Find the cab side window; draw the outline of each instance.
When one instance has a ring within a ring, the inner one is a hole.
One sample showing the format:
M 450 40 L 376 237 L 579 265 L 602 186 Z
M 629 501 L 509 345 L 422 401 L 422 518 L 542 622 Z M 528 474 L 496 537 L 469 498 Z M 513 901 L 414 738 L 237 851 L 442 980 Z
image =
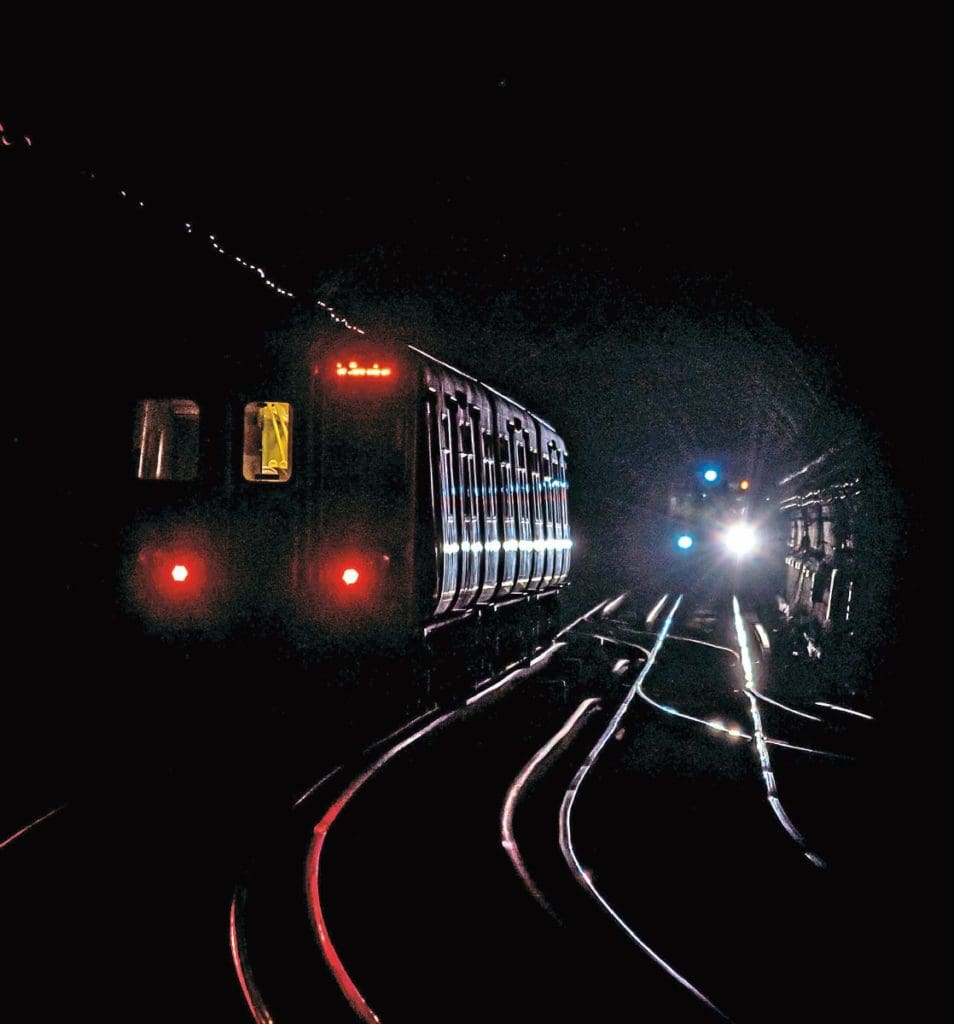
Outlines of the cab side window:
M 195 480 L 198 476 L 200 409 L 194 401 L 187 399 L 152 399 L 140 401 L 137 406 L 134 445 L 137 480 L 182 482 Z
M 243 461 L 243 478 L 251 482 L 286 483 L 292 476 L 292 411 L 290 403 L 274 401 L 249 402 L 244 408 Z

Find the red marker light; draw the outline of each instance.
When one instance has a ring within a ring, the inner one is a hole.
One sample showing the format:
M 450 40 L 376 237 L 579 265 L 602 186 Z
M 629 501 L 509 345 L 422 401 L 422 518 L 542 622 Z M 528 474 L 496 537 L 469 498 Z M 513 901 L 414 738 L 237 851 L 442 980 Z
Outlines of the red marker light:
M 147 544 L 139 550 L 131 581 L 137 603 L 149 614 L 160 618 L 199 614 L 210 607 L 210 602 L 214 597 L 212 585 L 215 578 L 211 553 L 203 538 L 197 539 L 188 535 L 181 544 L 175 539 L 168 546 Z
M 340 547 L 333 541 L 329 544 L 316 546 L 315 559 L 310 573 L 316 601 L 311 613 L 318 619 L 336 624 L 336 628 L 348 628 L 355 618 L 369 620 L 385 609 L 388 595 L 387 581 L 389 565 L 383 552 L 354 543 Z
M 739 483 L 740 490 L 745 491 L 749 489 L 750 485 L 749 481 L 746 478 Z

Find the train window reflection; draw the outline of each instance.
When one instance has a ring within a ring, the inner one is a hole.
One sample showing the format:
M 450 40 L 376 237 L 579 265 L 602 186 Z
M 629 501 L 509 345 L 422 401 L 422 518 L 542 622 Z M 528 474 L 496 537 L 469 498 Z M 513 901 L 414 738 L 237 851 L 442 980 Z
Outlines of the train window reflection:
M 257 482 L 284 483 L 290 479 L 292 470 L 291 423 L 291 405 L 286 402 L 264 401 L 247 403 L 244 410 L 243 474 L 246 481 Z
M 495 462 L 494 457 L 493 438 L 490 433 L 482 434 L 484 473 L 484 491 L 486 503 L 486 515 L 490 521 L 496 520 L 497 514 L 497 488 Z
M 134 446 L 137 468 L 137 478 L 141 480 L 188 481 L 196 479 L 198 473 L 200 412 L 197 403 L 187 399 L 141 400 L 137 406 Z

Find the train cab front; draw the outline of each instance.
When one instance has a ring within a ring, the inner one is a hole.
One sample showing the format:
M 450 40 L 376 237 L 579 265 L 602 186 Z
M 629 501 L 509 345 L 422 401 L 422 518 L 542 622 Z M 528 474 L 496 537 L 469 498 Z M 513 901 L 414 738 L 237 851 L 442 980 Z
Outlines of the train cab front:
M 204 391 L 183 386 L 174 396 L 139 399 L 129 415 L 134 426 L 123 561 L 126 619 L 145 645 L 195 664 L 204 653 L 271 665 L 289 659 L 310 662 L 350 640 L 359 645 L 406 637 L 410 616 L 416 504 L 416 406 L 408 401 L 408 365 L 393 346 L 349 341 L 310 349 L 305 356 L 269 374 L 255 362 Z

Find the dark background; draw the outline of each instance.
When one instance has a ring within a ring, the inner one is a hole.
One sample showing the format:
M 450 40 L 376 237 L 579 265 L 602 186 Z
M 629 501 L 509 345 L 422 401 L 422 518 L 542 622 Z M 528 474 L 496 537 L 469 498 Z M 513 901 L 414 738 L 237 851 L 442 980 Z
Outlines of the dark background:
M 680 63 L 633 61 L 633 70 L 525 67 L 463 68 L 350 64 L 341 54 L 289 69 L 279 78 L 217 52 L 203 70 L 192 53 L 177 76 L 172 53 L 162 81 L 149 78 L 156 65 L 110 57 L 108 83 L 77 76 L 47 98 L 29 86 L 3 116 L 11 141 L 32 133 L 31 170 L 36 174 L 95 172 L 104 189 L 124 190 L 147 206 L 148 231 L 191 223 L 302 296 L 310 289 L 348 314 L 403 326 L 427 303 L 438 339 L 489 331 L 520 314 L 527 347 L 561 347 L 557 329 L 584 321 L 591 338 L 670 303 L 763 311 L 831 381 L 831 398 L 887 427 L 894 388 L 884 375 L 864 372 L 878 353 L 898 372 L 905 369 L 889 317 L 910 255 L 900 245 L 914 200 L 905 163 L 913 133 L 898 79 L 874 61 L 816 53 L 810 67 L 780 52 L 742 66 L 730 55 L 705 65 L 689 50 Z M 51 179 L 30 210 L 30 220 L 51 259 L 64 243 L 61 198 L 68 185 Z M 99 263 L 107 276 L 130 241 L 103 230 L 85 240 L 86 274 Z M 47 283 L 54 291 L 65 286 L 53 273 Z
M 232 256 L 259 266 L 309 308 L 320 297 L 355 323 L 412 341 L 488 381 L 554 422 L 569 442 L 576 582 L 601 587 L 648 575 L 647 529 L 672 478 L 700 458 L 713 458 L 766 487 L 843 436 L 860 436 L 885 519 L 880 541 L 890 582 L 879 654 L 881 693 L 896 721 L 909 725 L 911 680 L 923 680 L 914 614 L 922 582 L 913 567 L 921 536 L 915 492 L 929 435 L 916 279 L 920 149 L 911 85 L 886 52 L 855 34 L 831 39 L 790 55 L 767 38 L 745 62 L 719 46 L 683 47 L 671 36 L 664 61 L 652 36 L 639 37 L 622 64 L 608 56 L 597 74 L 572 59 L 541 73 L 520 60 L 487 69 L 407 60 L 381 65 L 353 38 L 311 39 L 313 53 L 291 53 L 277 77 L 258 55 L 221 45 L 202 54 L 170 47 L 148 62 L 137 49 L 90 74 L 63 75 L 54 89 L 35 71 L 1 110 L 4 281 L 2 310 L 8 367 L 8 571 L 16 593 L 10 636 L 29 667 L 8 708 L 14 734 L 3 763 L 31 797 L 77 763 L 110 755 L 90 748 L 89 737 L 132 751 L 166 694 L 135 691 L 136 667 L 110 646 L 111 540 L 122 526 L 116 455 L 128 442 L 128 425 L 118 420 L 116 397 L 162 360 L 164 337 L 188 335 L 225 359 L 250 335 L 249 325 L 282 317 L 291 306 Z M 885 786 L 885 851 L 912 852 L 902 776 L 919 762 L 898 756 L 888 731 L 877 777 Z M 105 725 L 118 713 L 132 722 L 123 737 Z M 903 860 L 884 852 L 877 861 L 894 870 Z

